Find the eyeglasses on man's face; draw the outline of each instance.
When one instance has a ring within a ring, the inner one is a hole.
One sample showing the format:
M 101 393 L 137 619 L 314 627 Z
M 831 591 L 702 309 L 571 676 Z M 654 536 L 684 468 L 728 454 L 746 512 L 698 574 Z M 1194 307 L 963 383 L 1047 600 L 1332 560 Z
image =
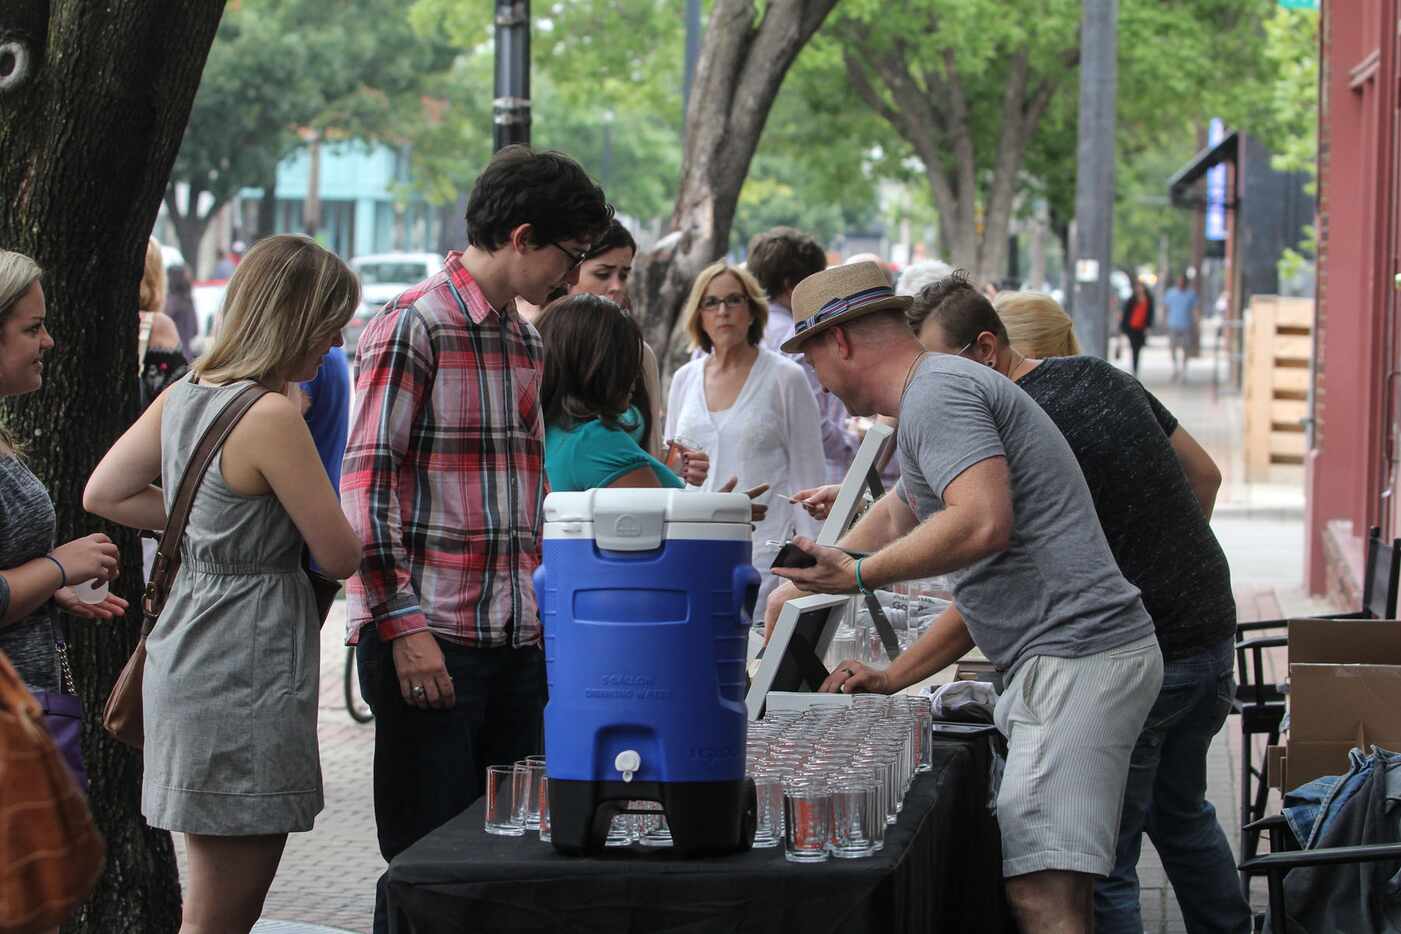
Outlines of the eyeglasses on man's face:
M 738 309 L 747 305 L 749 299 L 745 294 L 733 293 L 723 297 L 715 296 L 706 296 L 700 303 L 701 309 L 712 311 L 718 309 L 722 304 L 729 309 Z
M 570 268 L 571 270 L 581 265 L 587 257 L 587 247 L 576 254 L 558 242 L 551 242 L 551 245 L 560 250 L 570 261 Z

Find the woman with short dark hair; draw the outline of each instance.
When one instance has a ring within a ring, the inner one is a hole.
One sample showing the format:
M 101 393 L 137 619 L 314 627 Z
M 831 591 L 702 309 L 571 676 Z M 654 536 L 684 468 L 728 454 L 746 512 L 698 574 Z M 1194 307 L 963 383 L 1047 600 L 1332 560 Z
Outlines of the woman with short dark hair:
M 544 343 L 544 369 L 541 386 L 541 404 L 546 426 L 545 467 L 552 491 L 578 491 L 607 487 L 685 487 L 684 481 L 643 448 L 652 428 L 652 408 L 642 378 L 642 338 L 636 322 L 616 303 L 588 292 L 564 297 L 550 304 L 535 322 Z

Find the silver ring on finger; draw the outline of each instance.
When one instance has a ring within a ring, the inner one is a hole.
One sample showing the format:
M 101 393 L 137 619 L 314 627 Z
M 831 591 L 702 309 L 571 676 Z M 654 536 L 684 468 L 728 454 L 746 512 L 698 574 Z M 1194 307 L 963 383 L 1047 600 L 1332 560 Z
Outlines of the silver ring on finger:
M 426 688 L 421 684 L 412 684 L 410 691 L 412 696 L 417 699 L 423 699 L 426 695 Z

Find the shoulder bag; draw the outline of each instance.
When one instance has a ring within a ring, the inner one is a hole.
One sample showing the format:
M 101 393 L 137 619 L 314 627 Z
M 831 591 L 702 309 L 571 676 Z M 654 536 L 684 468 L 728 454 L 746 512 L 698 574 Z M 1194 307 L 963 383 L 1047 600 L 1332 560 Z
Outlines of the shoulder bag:
M 8 658 L 0 651 L 0 805 L 0 933 L 24 934 L 55 929 L 90 894 L 104 863 L 104 843 L 96 829 L 85 800 L 44 725 L 40 706 L 24 687 Z

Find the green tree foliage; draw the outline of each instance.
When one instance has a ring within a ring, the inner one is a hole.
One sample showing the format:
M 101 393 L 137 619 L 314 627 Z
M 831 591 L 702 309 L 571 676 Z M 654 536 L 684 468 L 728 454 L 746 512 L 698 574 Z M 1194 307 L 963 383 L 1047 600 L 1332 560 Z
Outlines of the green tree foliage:
M 165 199 L 188 263 L 197 263 L 197 246 L 211 215 L 243 188 L 271 185 L 278 163 L 305 143 L 301 130 L 354 139 L 394 139 L 418 112 L 418 100 L 427 83 L 450 64 L 453 52 L 445 42 L 415 33 L 408 22 L 409 0 L 238 0 L 228 8 L 213 46 Z M 188 187 L 187 199 L 176 198 L 177 184 Z
M 836 13 L 832 34 L 841 42 L 851 82 L 863 99 L 892 126 L 923 164 L 940 216 L 941 250 L 988 278 L 1002 272 L 1009 223 L 1019 195 L 1045 197 L 1054 223 L 1063 228 L 1073 210 L 1076 118 L 1078 102 L 1077 50 L 1080 3 L 1076 0 L 898 0 L 848 0 Z M 1256 102 L 1238 91 L 1267 73 L 1260 24 L 1273 7 L 1265 0 L 1121 0 L 1119 24 L 1119 142 L 1121 160 L 1193 133 L 1190 127 L 1203 118 L 1218 114 L 1239 125 Z

